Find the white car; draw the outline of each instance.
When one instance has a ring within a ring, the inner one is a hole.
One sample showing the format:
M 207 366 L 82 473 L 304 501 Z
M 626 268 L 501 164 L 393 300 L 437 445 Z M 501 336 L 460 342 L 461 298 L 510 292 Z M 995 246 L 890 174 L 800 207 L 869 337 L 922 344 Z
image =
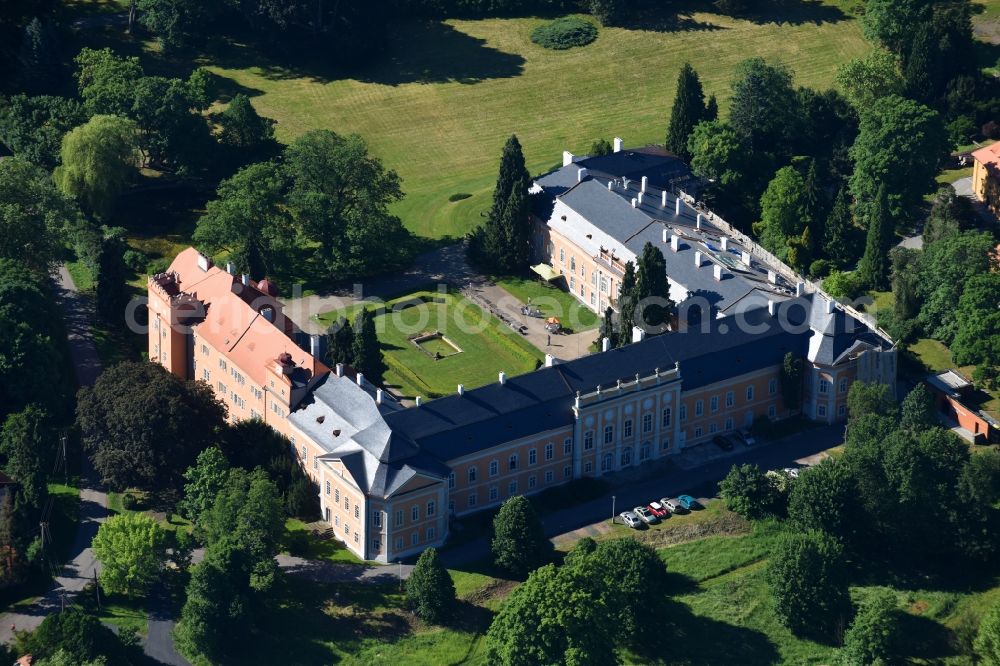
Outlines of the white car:
M 644 522 L 648 524 L 654 524 L 659 522 L 659 520 L 646 506 L 637 506 L 632 511 Z
M 659 501 L 667 507 L 670 512 L 674 514 L 684 514 L 689 512 L 688 510 L 679 499 L 664 498 Z
M 625 525 L 634 529 L 637 529 L 641 526 L 641 522 L 636 514 L 630 511 L 626 511 L 619 514 L 619 517 Z
M 781 471 L 784 473 L 791 479 L 798 479 L 800 471 L 798 468 L 785 468 Z

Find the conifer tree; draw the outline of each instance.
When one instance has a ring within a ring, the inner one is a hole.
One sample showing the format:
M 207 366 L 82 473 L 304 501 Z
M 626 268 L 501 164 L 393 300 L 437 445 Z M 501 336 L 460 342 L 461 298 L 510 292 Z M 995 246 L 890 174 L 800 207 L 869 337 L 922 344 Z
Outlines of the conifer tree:
M 603 339 L 608 339 L 610 344 L 615 345 L 618 339 L 614 318 L 614 311 L 610 306 L 607 307 L 603 316 L 598 343 L 599 348 L 603 345 Z
M 908 96 L 923 103 L 933 105 L 941 90 L 943 77 L 939 39 L 932 24 L 926 21 L 917 27 L 907 56 L 904 74 Z
M 61 59 L 57 36 L 51 26 L 41 21 L 36 17 L 25 27 L 21 43 L 19 58 L 21 68 L 20 75 L 24 87 L 31 91 L 48 91 L 57 84 Z
M 716 96 L 713 93 L 708 99 L 706 103 L 705 112 L 703 120 L 706 121 L 714 121 L 718 119 L 719 109 Z
M 637 280 L 634 263 L 630 261 L 625 264 L 624 274 L 620 286 L 618 302 L 619 308 L 619 317 L 618 338 L 615 345 L 621 347 L 632 342 L 632 329 L 635 325 L 635 312 L 638 298 L 637 285 Z
M 507 204 L 508 199 L 518 183 L 527 183 L 530 177 L 526 168 L 522 148 L 516 136 L 512 134 L 505 144 L 501 158 L 498 176 L 493 196 L 493 206 L 490 212 L 490 217 L 499 217 L 502 213 Z
M 353 348 L 355 334 L 349 321 L 344 317 L 339 317 L 336 323 L 331 326 L 327 334 L 327 348 L 326 361 L 332 366 L 341 363 L 354 366 L 354 353 Z
M 515 135 L 511 135 L 505 145 L 493 197 L 493 203 L 483 227 L 470 235 L 468 252 L 471 260 L 483 263 L 489 268 L 500 273 L 513 273 L 527 266 L 529 255 L 530 223 L 528 216 L 528 190 L 530 182 L 521 147 Z
M 891 218 L 889 212 L 886 190 L 883 184 L 879 189 L 877 197 L 871 210 L 864 254 L 858 268 L 858 273 L 861 283 L 873 290 L 884 291 L 889 288 L 889 261 L 888 252 L 893 230 Z
M 102 243 L 98 263 L 96 302 L 97 312 L 108 322 L 123 322 L 125 308 L 129 299 L 126 285 L 127 271 L 123 258 L 126 246 L 120 234 L 114 231 L 108 234 Z
M 818 173 L 816 160 L 812 159 L 805 175 L 804 212 L 807 218 L 805 226 L 811 230 L 812 239 L 823 239 L 825 234 L 825 227 L 827 211 L 827 202 Z
M 850 207 L 849 197 L 846 188 L 841 188 L 838 192 L 829 215 L 826 220 L 822 242 L 823 254 L 841 268 L 848 267 L 856 261 L 858 257 L 855 227 Z
M 705 118 L 706 111 L 703 88 L 698 75 L 689 62 L 685 63 L 681 69 L 677 81 L 677 88 L 665 142 L 666 149 L 686 161 L 690 161 L 691 156 L 688 146 L 688 140 L 695 126 Z
M 441 623 L 453 609 L 456 600 L 454 584 L 449 574 L 441 561 L 435 548 L 428 548 L 421 554 L 406 583 L 406 592 L 408 604 L 420 618 L 428 622 Z
M 355 369 L 376 384 L 381 383 L 385 370 L 385 365 L 375 327 L 374 314 L 371 310 L 363 309 L 354 322 L 353 365 Z
M 513 496 L 504 502 L 493 521 L 494 536 L 491 545 L 496 565 L 512 574 L 522 576 L 545 563 L 552 551 L 552 544 L 545 537 L 542 523 L 530 502 L 523 496 Z
M 651 327 L 659 327 L 668 322 L 673 310 L 673 305 L 669 295 L 669 285 L 666 274 L 666 261 L 660 249 L 647 241 L 638 262 L 636 285 L 636 306 L 640 306 L 645 299 L 664 299 L 666 303 L 647 303 L 639 315 L 639 325 L 646 324 Z

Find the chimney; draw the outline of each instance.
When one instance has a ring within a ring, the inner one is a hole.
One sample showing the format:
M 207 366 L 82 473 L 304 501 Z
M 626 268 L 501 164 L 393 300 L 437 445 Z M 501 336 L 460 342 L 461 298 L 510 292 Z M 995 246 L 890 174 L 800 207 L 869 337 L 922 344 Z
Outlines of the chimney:
M 696 251 L 695 254 L 695 266 L 700 268 L 703 262 L 703 255 L 701 251 Z
M 498 375 L 498 380 L 500 385 L 502 386 L 506 384 L 507 377 L 505 372 L 501 371 L 500 371 Z
M 382 389 L 376 389 L 376 393 L 375 398 L 376 404 L 381 405 L 383 402 L 383 396 L 384 394 Z
M 641 206 L 643 202 L 643 196 L 644 196 L 642 192 L 639 192 L 637 196 L 637 201 L 639 206 Z
M 614 189 L 614 182 L 613 180 L 609 180 L 608 183 L 608 189 L 609 191 L 613 191 Z
M 460 397 L 464 395 L 465 388 L 463 384 L 458 384 L 457 387 L 457 393 Z
M 602 352 L 605 352 L 609 351 L 610 347 L 610 339 L 606 337 L 605 336 L 602 340 L 601 348 Z
M 644 176 L 642 176 L 641 181 L 641 192 L 645 193 L 647 191 L 648 181 L 648 177 Z
M 581 182 L 587 177 L 588 173 L 588 169 L 586 168 L 582 168 L 578 169 L 578 182 Z
M 746 250 L 742 250 L 741 259 L 746 266 L 751 267 L 752 263 L 750 252 Z
M 768 312 L 771 317 L 775 316 L 777 312 L 777 302 L 772 300 L 768 300 Z
M 418 396 L 415 397 L 415 404 L 418 408 L 422 403 L 422 397 L 418 395 Z
M 666 243 L 669 242 L 668 239 L 668 231 L 666 227 L 662 230 L 662 242 Z
M 667 206 L 668 193 L 666 189 L 665 188 L 662 192 L 661 197 L 661 207 L 662 207 L 666 208 Z
M 641 327 L 637 326 L 633 326 L 632 331 L 632 342 L 634 343 L 641 342 L 645 339 L 646 333 Z
M 544 367 L 551 367 L 555 365 L 555 358 L 552 354 L 548 353 L 545 356 Z
M 198 257 L 197 262 L 199 269 L 203 271 L 207 271 L 211 265 L 211 261 L 205 256 L 199 253 Z
M 563 151 L 563 167 L 567 166 L 573 163 L 575 158 L 574 154 L 569 151 Z
M 622 152 L 623 148 L 623 140 L 619 137 L 615 137 L 613 141 L 613 149 L 615 153 Z
M 637 200 L 636 198 L 632 198 L 631 201 L 631 206 L 634 208 L 638 207 L 637 206 Z
M 795 296 L 799 297 L 803 296 L 805 292 L 805 284 L 802 282 L 797 282 L 795 289 Z
M 231 262 L 227 262 L 226 265 L 226 270 L 229 274 L 234 275 L 235 275 L 235 265 Z
M 241 277 L 241 281 L 242 285 L 247 286 L 249 286 L 250 282 L 250 279 L 248 274 L 242 274 Z
M 675 201 L 675 215 L 679 216 L 681 214 L 681 210 L 682 200 L 678 197 Z
M 696 219 L 696 226 L 697 230 L 702 228 L 703 217 L 702 213 L 698 213 Z
M 678 252 L 680 249 L 679 244 L 680 246 L 680 238 L 676 235 L 670 235 L 670 242 L 671 248 L 674 252 Z
M 363 373 L 359 372 L 356 375 L 356 381 L 358 386 L 360 387 L 364 387 L 365 381 Z
M 721 282 L 723 279 L 723 270 L 721 265 L 715 264 L 713 270 L 714 279 L 718 282 Z
M 825 301 L 825 310 L 826 314 L 832 314 L 835 310 L 835 302 L 831 297 Z
M 728 250 L 728 244 L 729 240 L 728 237 L 723 236 L 722 238 L 721 236 L 721 248 L 723 252 L 729 251 Z
M 310 337 L 310 354 L 316 359 L 320 359 L 323 354 L 323 340 L 321 335 L 317 334 L 312 334 Z
M 768 282 L 772 284 L 777 284 L 777 276 L 776 272 L 772 270 L 768 270 Z
M 337 363 L 335 366 L 335 373 L 337 377 L 343 377 L 344 375 L 344 364 L 342 363 Z

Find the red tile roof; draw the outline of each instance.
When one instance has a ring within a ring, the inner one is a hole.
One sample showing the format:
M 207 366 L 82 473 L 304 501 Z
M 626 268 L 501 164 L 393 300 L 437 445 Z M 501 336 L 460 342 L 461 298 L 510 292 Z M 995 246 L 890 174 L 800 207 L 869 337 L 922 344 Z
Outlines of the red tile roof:
M 987 167 L 1000 168 L 1000 142 L 997 142 L 983 148 L 978 149 L 972 153 L 972 157 L 977 161 Z

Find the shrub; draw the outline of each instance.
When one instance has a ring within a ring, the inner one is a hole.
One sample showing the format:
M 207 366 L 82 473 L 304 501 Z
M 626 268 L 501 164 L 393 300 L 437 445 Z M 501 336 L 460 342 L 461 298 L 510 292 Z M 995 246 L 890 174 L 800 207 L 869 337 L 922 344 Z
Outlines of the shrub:
M 573 17 L 564 17 L 538 27 L 531 34 L 532 41 L 540 46 L 551 49 L 562 50 L 585 45 L 595 40 L 597 36 L 597 27 L 589 21 Z
M 959 146 L 969 143 L 976 133 L 976 127 L 973 118 L 966 116 L 960 116 L 946 125 L 946 130 L 952 143 Z
M 1000 124 L 995 121 L 991 120 L 982 125 L 981 132 L 987 139 L 1000 139 Z
M 860 279 L 855 272 L 848 272 L 832 271 L 822 284 L 825 291 L 836 298 L 849 300 L 857 298 L 863 291 L 863 286 Z
M 135 250 L 126 250 L 123 254 L 122 259 L 126 266 L 131 270 L 137 273 L 140 273 L 145 271 L 149 262 L 148 256 L 143 252 Z
M 165 272 L 170 267 L 170 261 L 165 258 L 160 258 L 149 262 L 147 269 L 150 274 L 154 275 Z
M 810 264 L 809 269 L 810 275 L 815 278 L 824 278 L 828 276 L 833 268 L 833 264 L 829 260 L 823 259 L 817 259 Z
M 470 198 L 472 195 L 468 193 L 455 193 L 450 195 L 448 199 L 451 202 L 457 202 L 466 199 Z

